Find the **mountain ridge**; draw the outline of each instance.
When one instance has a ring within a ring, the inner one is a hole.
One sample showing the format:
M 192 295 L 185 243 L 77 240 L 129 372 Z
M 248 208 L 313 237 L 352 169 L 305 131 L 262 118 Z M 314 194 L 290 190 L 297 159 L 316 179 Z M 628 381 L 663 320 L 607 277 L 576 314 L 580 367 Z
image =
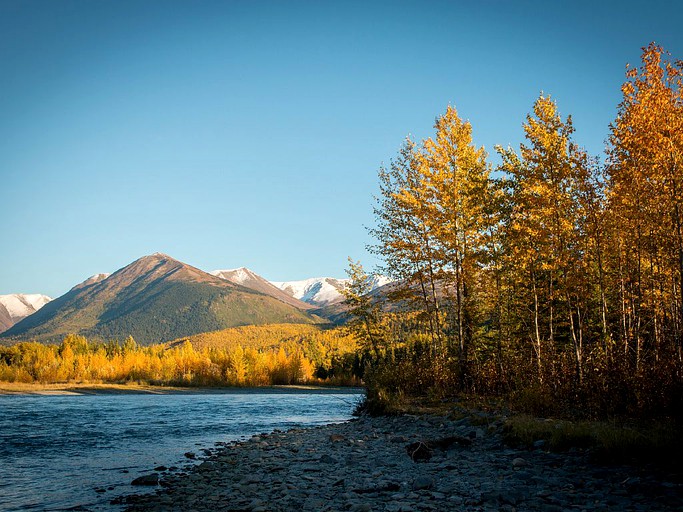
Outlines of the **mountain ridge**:
M 156 253 L 140 258 L 102 279 L 86 280 L 1 334 L 5 338 L 57 342 L 65 335 L 72 332 L 95 338 L 120 338 L 131 335 L 142 344 L 164 341 L 187 335 L 241 325 L 258 325 L 268 323 L 314 323 L 322 321 L 302 310 L 268 295 L 210 274 L 162 253 Z
M 271 296 L 286 303 L 303 310 L 309 310 L 314 308 L 314 305 L 302 301 L 279 289 L 272 283 L 244 266 L 235 269 L 219 270 L 214 270 L 209 273 L 213 275 L 234 283 Z

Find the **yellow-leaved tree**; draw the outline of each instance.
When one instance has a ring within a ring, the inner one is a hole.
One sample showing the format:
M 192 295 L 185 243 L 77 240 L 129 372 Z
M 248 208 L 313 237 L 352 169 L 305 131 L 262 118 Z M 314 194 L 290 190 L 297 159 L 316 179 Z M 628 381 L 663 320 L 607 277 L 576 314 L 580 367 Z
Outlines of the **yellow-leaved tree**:
M 563 120 L 558 112 L 556 103 L 548 96 L 541 94 L 533 106 L 533 113 L 528 115 L 524 128 L 527 144 L 521 144 L 519 157 L 512 149 L 499 149 L 503 162 L 502 169 L 508 176 L 510 209 L 506 227 L 506 249 L 510 272 L 516 291 L 516 309 L 523 335 L 532 341 L 539 379 L 543 380 L 546 359 L 553 358 L 568 344 L 572 347 L 578 380 L 582 380 L 584 353 L 584 327 L 587 314 L 587 299 L 590 286 L 587 269 L 588 261 L 586 249 L 589 244 L 585 222 L 587 201 L 594 187 L 587 157 L 572 140 L 573 128 L 571 116 Z
M 627 80 L 622 87 L 623 98 L 611 130 L 608 168 L 609 180 L 609 209 L 615 220 L 617 245 L 611 262 L 618 280 L 615 285 L 620 311 L 619 329 L 624 351 L 636 369 L 640 368 L 644 350 L 652 352 L 657 360 L 663 351 L 673 349 L 680 363 L 682 357 L 683 301 L 683 122 L 683 62 L 669 60 L 661 47 L 653 43 L 643 49 L 642 64 L 639 68 L 627 67 Z

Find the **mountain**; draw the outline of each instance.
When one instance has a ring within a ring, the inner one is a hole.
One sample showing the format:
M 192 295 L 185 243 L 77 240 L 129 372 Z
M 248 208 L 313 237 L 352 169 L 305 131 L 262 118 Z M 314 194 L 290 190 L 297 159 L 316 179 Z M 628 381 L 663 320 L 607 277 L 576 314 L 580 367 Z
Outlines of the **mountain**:
M 306 303 L 319 307 L 343 301 L 343 296 L 341 292 L 348 280 L 325 277 L 319 278 L 311 278 L 299 281 L 279 282 L 273 282 L 272 284 L 289 295 Z
M 300 300 L 280 289 L 264 278 L 245 267 L 241 267 L 236 269 L 222 270 L 216 270 L 209 273 L 233 283 L 270 296 L 295 307 L 302 310 L 309 310 L 316 307 Z
M 10 295 L 0 295 L 0 333 L 5 331 L 17 323 L 35 312 L 52 300 L 50 297 L 40 294 L 12 294 Z
M 16 340 L 34 339 L 47 342 L 59 342 L 65 334 L 75 333 L 98 339 L 124 338 L 131 335 L 141 344 L 160 342 L 194 334 L 243 325 L 258 325 L 272 323 L 316 323 L 319 319 L 283 301 L 210 274 L 160 253 L 141 258 L 108 276 L 95 276 L 76 286 L 64 295 L 50 302 L 36 313 L 18 323 L 1 335 Z
M 349 280 L 326 277 L 312 278 L 300 281 L 280 282 L 273 282 L 272 284 L 292 296 L 306 303 L 319 307 L 327 307 L 342 302 L 344 297 L 341 291 Z M 383 276 L 372 276 L 371 283 L 373 291 L 389 283 L 391 280 Z

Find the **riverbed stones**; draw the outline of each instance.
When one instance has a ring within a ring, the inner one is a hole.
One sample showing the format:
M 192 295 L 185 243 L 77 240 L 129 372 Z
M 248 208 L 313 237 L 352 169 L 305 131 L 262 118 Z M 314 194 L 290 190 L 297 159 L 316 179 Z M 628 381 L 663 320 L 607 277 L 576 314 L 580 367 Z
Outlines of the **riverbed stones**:
M 482 511 L 577 511 L 622 510 L 636 512 L 650 510 L 683 510 L 683 486 L 677 481 L 647 469 L 622 466 L 601 467 L 591 463 L 586 452 L 549 453 L 537 448 L 529 451 L 512 449 L 503 444 L 500 424 L 493 430 L 473 430 L 473 423 L 482 424 L 483 419 L 401 416 L 375 418 L 365 417 L 341 424 L 260 435 L 245 441 L 221 445 L 201 462 L 186 470 L 187 474 L 167 472 L 161 477 L 161 487 L 153 494 L 128 496 L 125 500 L 129 511 L 174 511 L 221 512 L 225 511 L 310 512 L 360 511 L 407 512 L 465 510 Z M 407 445 L 426 444 L 431 458 L 414 461 L 407 452 Z M 496 425 L 495 417 L 488 424 Z

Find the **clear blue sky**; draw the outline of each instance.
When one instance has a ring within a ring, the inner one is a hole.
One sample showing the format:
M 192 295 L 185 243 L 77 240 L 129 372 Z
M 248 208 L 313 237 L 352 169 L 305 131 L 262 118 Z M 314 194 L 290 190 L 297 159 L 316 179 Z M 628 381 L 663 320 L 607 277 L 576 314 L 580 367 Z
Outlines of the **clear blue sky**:
M 159 251 L 206 270 L 246 266 L 274 281 L 326 275 L 343 276 L 349 254 L 372 267 L 375 262 L 366 252 L 377 168 L 391 159 L 407 134 L 419 139 L 430 135 L 435 117 L 451 103 L 473 124 L 475 141 L 492 152 L 494 144 L 518 145 L 522 137 L 521 123 L 541 90 L 554 96 L 563 115 L 573 114 L 578 142 L 599 156 L 618 104 L 625 63 L 639 63 L 640 48 L 654 39 L 678 58 L 683 58 L 683 2 L 423 1 L 406 2 L 250 1 L 0 0 L 0 293 L 44 293 L 56 297 L 94 273 L 114 271 L 143 255 Z

